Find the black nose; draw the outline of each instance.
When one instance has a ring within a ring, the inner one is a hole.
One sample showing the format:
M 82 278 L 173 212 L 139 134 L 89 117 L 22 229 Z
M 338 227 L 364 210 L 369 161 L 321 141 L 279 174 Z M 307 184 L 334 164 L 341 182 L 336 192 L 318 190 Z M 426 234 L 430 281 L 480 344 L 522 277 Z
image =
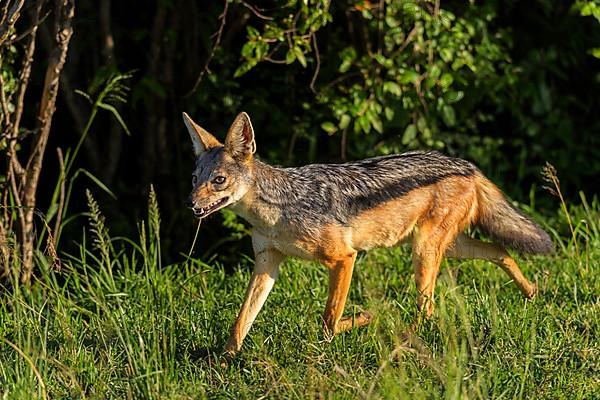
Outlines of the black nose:
M 189 208 L 193 208 L 194 206 L 194 202 L 191 196 L 190 197 L 189 196 L 185 202 L 185 206 Z

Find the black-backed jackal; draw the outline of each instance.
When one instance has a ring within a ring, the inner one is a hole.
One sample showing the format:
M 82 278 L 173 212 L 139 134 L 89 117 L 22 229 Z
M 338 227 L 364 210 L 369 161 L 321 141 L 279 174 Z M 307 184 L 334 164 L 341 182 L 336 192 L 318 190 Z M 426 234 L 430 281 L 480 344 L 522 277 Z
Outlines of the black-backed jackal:
M 325 330 L 335 334 L 369 323 L 372 317 L 368 312 L 352 317 L 342 317 L 356 257 L 358 250 L 393 246 L 412 236 L 414 274 L 418 292 L 417 305 L 429 317 L 434 309 L 434 287 L 443 256 L 488 260 L 500 266 L 516 284 L 525 297 L 530 298 L 536 294 L 536 287 L 524 277 L 518 266 L 503 246 L 525 253 L 549 253 L 552 249 L 551 239 L 538 225 L 511 206 L 501 191 L 470 162 L 445 156 L 436 152 L 414 152 L 373 158 L 342 164 L 320 164 L 291 168 L 279 168 L 265 164 L 254 157 L 256 147 L 252 125 L 247 113 L 240 113 L 232 124 L 223 144 L 184 113 L 184 121 L 190 134 L 197 159 L 188 204 L 199 219 L 227 206 L 253 226 L 252 239 L 256 265 L 240 312 L 225 348 L 228 353 L 237 352 L 277 278 L 279 266 L 287 255 L 319 261 L 329 269 L 329 292 L 324 317 Z M 477 226 L 502 245 L 483 242 L 466 236 L 463 232 L 468 226 Z

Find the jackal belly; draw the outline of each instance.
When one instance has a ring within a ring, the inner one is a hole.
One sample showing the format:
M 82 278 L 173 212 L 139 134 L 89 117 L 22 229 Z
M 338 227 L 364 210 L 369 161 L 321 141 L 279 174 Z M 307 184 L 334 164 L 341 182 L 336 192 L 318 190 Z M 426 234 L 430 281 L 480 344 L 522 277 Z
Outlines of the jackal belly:
M 411 233 L 419 219 L 431 209 L 434 198 L 434 185 L 414 190 L 406 195 L 389 201 L 367 210 L 357 215 L 350 221 L 351 237 L 351 246 L 357 250 L 366 250 L 379 247 L 390 247 L 398 244 L 407 238 Z

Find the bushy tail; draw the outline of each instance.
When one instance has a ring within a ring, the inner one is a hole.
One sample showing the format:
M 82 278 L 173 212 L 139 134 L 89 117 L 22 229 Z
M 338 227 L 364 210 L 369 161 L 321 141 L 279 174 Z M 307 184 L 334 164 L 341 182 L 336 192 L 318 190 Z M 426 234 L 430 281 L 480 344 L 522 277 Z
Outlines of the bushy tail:
M 547 233 L 538 225 L 513 207 L 501 191 L 483 175 L 477 176 L 478 216 L 475 224 L 491 237 L 504 246 L 515 250 L 520 253 L 539 254 L 546 254 L 553 251 L 553 242 Z

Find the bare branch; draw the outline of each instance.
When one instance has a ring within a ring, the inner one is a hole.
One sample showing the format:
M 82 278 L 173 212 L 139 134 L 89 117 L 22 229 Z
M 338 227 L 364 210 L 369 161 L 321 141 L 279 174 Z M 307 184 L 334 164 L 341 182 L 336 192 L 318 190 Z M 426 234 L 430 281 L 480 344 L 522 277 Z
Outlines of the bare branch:
M 33 28 L 29 36 L 29 40 L 27 44 L 20 71 L 19 82 L 19 87 L 15 104 L 15 110 L 13 114 L 12 127 L 12 133 L 8 139 L 8 145 L 7 158 L 9 161 L 9 170 L 8 175 L 10 176 L 13 171 L 20 176 L 24 174 L 24 169 L 21 165 L 16 155 L 16 147 L 24 105 L 24 100 L 30 78 L 36 41 L 37 32 L 39 25 L 41 11 L 44 1 L 40 0 L 33 14 L 34 20 Z

